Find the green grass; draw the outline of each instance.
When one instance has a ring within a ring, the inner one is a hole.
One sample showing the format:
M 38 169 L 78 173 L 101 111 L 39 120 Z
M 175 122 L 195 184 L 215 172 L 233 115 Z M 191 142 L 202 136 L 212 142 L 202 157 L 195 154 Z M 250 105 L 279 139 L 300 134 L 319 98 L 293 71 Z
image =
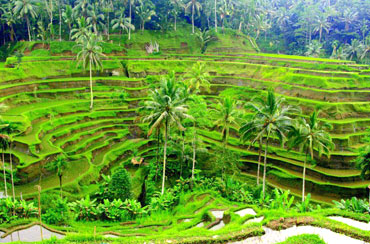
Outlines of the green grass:
M 287 238 L 285 241 L 281 242 L 278 243 L 280 244 L 325 244 L 325 242 L 321 239 L 319 235 L 309 234 L 304 234 L 300 235 Z

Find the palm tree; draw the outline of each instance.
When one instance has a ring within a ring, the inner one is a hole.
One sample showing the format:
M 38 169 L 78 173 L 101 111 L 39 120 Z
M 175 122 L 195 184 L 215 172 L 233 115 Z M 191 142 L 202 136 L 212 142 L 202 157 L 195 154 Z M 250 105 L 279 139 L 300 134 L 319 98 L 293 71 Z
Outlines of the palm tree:
M 10 40 L 13 42 L 17 39 L 16 34 L 14 29 L 14 25 L 18 23 L 18 19 L 14 13 L 13 12 L 13 7 L 11 2 L 9 2 L 7 6 L 7 8 L 2 8 L 0 9 L 4 12 L 3 13 L 1 16 L 1 20 L 5 22 L 6 24 L 10 29 Z
M 324 151 L 330 158 L 330 151 L 334 146 L 330 134 L 326 131 L 331 128 L 329 124 L 325 123 L 319 123 L 318 118 L 318 112 L 313 112 L 308 121 L 304 119 L 297 120 L 295 125 L 292 126 L 290 132 L 288 133 L 289 143 L 289 148 L 299 147 L 301 151 L 305 153 L 305 157 L 303 170 L 302 197 L 303 203 L 305 199 L 305 188 L 306 166 L 308 157 L 309 155 L 311 160 L 314 160 L 314 150 L 317 150 L 320 158 Z
M 56 158 L 56 159 L 46 166 L 46 169 L 51 171 L 55 171 L 59 179 L 60 192 L 60 196 L 62 199 L 62 178 L 65 170 L 68 164 L 67 160 L 65 155 L 58 155 Z
M 5 162 L 4 151 L 8 149 L 9 141 L 9 136 L 8 136 L 4 134 L 0 134 L 0 146 L 2 150 L 2 162 L 3 172 L 4 182 L 5 196 L 8 197 L 7 185 L 6 174 L 6 169 Z
M 174 19 L 174 31 L 177 31 L 177 18 L 179 14 L 181 9 L 184 8 L 184 4 L 183 4 L 182 0 L 170 0 L 171 9 L 171 13 Z
M 193 65 L 191 71 L 186 75 L 190 77 L 187 81 L 188 89 L 191 92 L 197 93 L 199 92 L 201 88 L 205 88 L 208 91 L 210 91 L 210 85 L 211 87 L 210 81 L 210 77 L 209 73 L 205 71 L 205 64 L 200 62 L 197 62 L 197 63 Z
M 316 19 L 314 30 L 315 33 L 319 32 L 319 41 L 320 43 L 322 39 L 322 35 L 323 31 L 326 31 L 324 32 L 329 33 L 330 25 L 331 25 L 327 18 L 328 17 L 324 14 L 320 14 L 322 15 L 318 15 Z
M 345 10 L 344 8 L 343 14 L 341 18 L 344 23 L 345 23 L 345 30 L 348 31 L 351 23 L 358 17 L 358 12 L 354 11 L 351 9 L 346 8 Z
M 215 125 L 222 128 L 222 133 L 221 131 L 222 136 L 223 148 L 223 154 L 225 154 L 227 144 L 228 140 L 230 127 L 234 127 L 234 128 L 238 129 L 239 125 L 237 121 L 239 114 L 237 110 L 237 104 L 236 100 L 228 96 L 229 97 L 225 97 L 220 101 L 216 104 L 216 110 L 211 110 L 214 114 L 215 121 L 214 124 Z
M 251 141 L 254 143 L 258 141 L 259 146 L 258 149 L 258 158 L 257 177 L 257 185 L 259 185 L 260 171 L 261 162 L 262 156 L 262 145 L 263 135 L 260 135 L 255 125 L 258 121 L 256 119 L 256 121 L 252 119 L 251 121 L 245 123 L 241 126 L 239 130 L 240 138 L 242 142 Z M 254 144 L 249 144 L 251 145 L 247 148 L 249 149 Z
M 214 0 L 214 14 L 215 20 L 214 18 L 215 24 L 215 32 L 217 33 L 218 32 L 217 27 L 217 0 Z
M 126 31 L 129 32 L 131 28 L 132 29 L 134 30 L 135 28 L 135 26 L 130 23 L 130 19 L 125 17 L 124 14 L 124 9 L 121 9 L 121 12 L 118 18 L 112 20 L 112 27 L 114 30 L 119 28 L 120 30 L 120 36 L 122 33 L 122 31 Z
M 98 33 L 97 25 L 103 25 L 104 17 L 104 15 L 98 12 L 98 8 L 97 5 L 93 5 L 92 9 L 88 12 L 88 15 L 87 20 L 86 18 L 88 24 L 92 25 L 93 29 L 95 34 L 99 34 Z
M 350 60 L 351 60 L 356 56 L 358 58 L 360 58 L 362 54 L 363 55 L 365 48 L 363 44 L 358 40 L 357 39 L 353 39 L 351 42 L 351 44 L 346 44 L 345 48 L 345 52 L 350 56 Z
M 132 24 L 132 9 L 133 3 L 134 5 L 137 0 L 125 0 L 128 1 L 129 5 L 129 23 L 131 27 Z M 131 28 L 129 28 L 128 33 L 129 34 L 128 39 L 131 40 Z
M 73 12 L 72 7 L 70 5 L 66 5 L 65 11 L 63 11 L 62 16 L 64 20 L 64 23 L 67 24 L 69 31 L 69 40 L 71 40 L 72 29 L 72 25 L 74 21 Z
M 20 18 L 25 18 L 26 20 L 28 33 L 29 41 L 33 40 L 32 39 L 31 36 L 31 32 L 30 21 L 29 17 L 34 18 L 36 18 L 37 15 L 36 10 L 36 6 L 33 0 L 17 0 L 13 9 L 14 14 L 18 16 Z
M 103 68 L 102 60 L 101 59 L 105 56 L 102 52 L 102 48 L 99 43 L 100 42 L 102 41 L 100 36 L 98 36 L 95 34 L 89 33 L 87 37 L 83 37 L 76 42 L 78 43 L 75 47 L 81 48 L 81 50 L 77 55 L 75 59 L 79 61 L 77 65 L 79 65 L 82 63 L 84 69 L 86 70 L 87 66 L 89 67 L 90 77 L 90 92 L 91 98 L 90 109 L 93 109 L 93 90 L 92 85 L 93 87 L 92 78 L 92 68 L 98 69 L 102 70 Z
M 163 196 L 165 185 L 165 177 L 167 157 L 167 144 L 168 138 L 169 128 L 171 124 L 175 124 L 181 132 L 186 129 L 182 126 L 181 121 L 186 118 L 192 118 L 187 113 L 188 109 L 183 98 L 180 96 L 181 90 L 176 81 L 175 76 L 168 76 L 161 81 L 160 88 L 153 91 L 151 91 L 150 101 L 146 102 L 143 109 L 151 113 L 142 120 L 149 123 L 150 128 L 148 132 L 148 136 L 150 136 L 154 130 L 163 127 L 164 129 L 164 153 L 163 166 L 162 189 L 162 194 Z
M 137 5 L 135 11 L 138 17 L 140 18 L 141 22 L 141 28 L 142 32 L 144 31 L 146 22 L 151 20 L 152 16 L 153 16 L 156 14 L 154 10 L 153 9 L 153 4 L 149 4 L 148 2 L 144 2 L 144 4 L 141 0 L 140 3 L 138 6 Z
M 77 0 L 75 3 L 75 7 L 73 8 L 75 17 L 79 16 L 77 15 L 82 15 L 81 17 L 87 18 L 88 14 L 88 12 L 91 8 L 90 0 Z
M 255 98 L 251 103 L 248 103 L 248 107 L 250 107 L 255 113 L 253 118 L 254 124 L 254 129 L 258 134 L 252 142 L 253 145 L 257 141 L 262 141 L 262 138 L 265 138 L 264 166 L 263 175 L 263 186 L 262 190 L 263 194 L 263 199 L 265 196 L 266 173 L 267 163 L 267 156 L 269 144 L 271 138 L 278 138 L 282 143 L 285 139 L 285 135 L 286 131 L 290 128 L 292 119 L 289 117 L 290 113 L 299 112 L 298 110 L 290 106 L 283 106 L 285 99 L 281 97 L 276 97 L 273 91 L 269 89 L 266 100 L 260 97 Z
M 15 199 L 15 195 L 14 178 L 13 166 L 12 157 L 12 142 L 13 140 L 11 136 L 16 132 L 18 131 L 18 124 L 13 122 L 7 122 L 7 125 L 4 127 L 0 128 L 0 134 L 4 134 L 7 135 L 8 146 L 9 150 L 10 167 L 11 179 L 12 189 L 13 199 Z
M 202 10 L 202 5 L 196 0 L 191 0 L 185 5 L 185 9 L 186 13 L 191 7 L 192 11 L 191 9 L 192 15 L 192 31 L 193 35 L 195 33 L 195 29 L 194 18 L 195 12 L 197 12 L 199 16 L 200 12 L 201 8 Z
M 322 46 L 323 48 L 323 44 L 316 40 L 312 40 L 306 47 L 307 51 L 305 53 L 306 56 L 314 57 L 316 58 L 320 57 L 323 51 Z
M 204 53 L 205 53 L 208 43 L 215 40 L 215 37 L 211 35 L 210 34 L 208 30 L 204 30 L 204 31 L 197 32 L 196 35 L 197 36 L 199 41 L 200 41 L 201 47 L 201 52 Z
M 87 38 L 88 38 L 88 36 L 91 31 L 91 26 L 87 24 L 85 17 L 81 16 L 83 17 L 79 18 L 77 22 L 78 26 L 77 28 L 73 28 L 71 31 L 70 35 L 72 35 L 72 39 L 74 40 L 78 40 L 82 38 L 82 37 Z

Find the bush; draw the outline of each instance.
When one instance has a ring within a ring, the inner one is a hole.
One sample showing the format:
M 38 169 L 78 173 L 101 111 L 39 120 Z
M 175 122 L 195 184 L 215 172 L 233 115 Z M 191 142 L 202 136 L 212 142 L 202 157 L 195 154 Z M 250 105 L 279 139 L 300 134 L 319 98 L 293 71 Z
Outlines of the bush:
M 127 170 L 122 167 L 118 169 L 117 169 L 112 176 L 111 182 L 110 183 L 108 187 L 109 188 L 110 200 L 117 199 L 121 199 L 123 202 L 127 199 L 131 198 L 131 178 Z
M 42 220 L 48 224 L 59 225 L 66 224 L 70 215 L 69 212 L 69 208 L 67 203 L 67 199 L 64 199 L 58 198 L 53 207 L 47 208 L 46 213 L 42 215 Z
M 365 200 L 359 199 L 355 197 L 353 197 L 353 198 L 345 200 L 342 199 L 340 202 L 334 201 L 333 201 L 337 208 L 342 210 L 353 211 L 351 212 L 361 213 L 370 212 L 370 208 L 367 201 Z
M 14 200 L 11 198 L 3 198 L 5 199 L 0 199 L 0 224 L 9 222 L 18 218 L 23 218 L 25 219 L 33 217 L 37 217 L 38 213 L 38 209 L 34 206 L 34 203 L 27 203 L 27 202 L 23 200 L 19 201 L 18 200 Z M 15 214 L 15 216 L 13 216 L 13 211 Z

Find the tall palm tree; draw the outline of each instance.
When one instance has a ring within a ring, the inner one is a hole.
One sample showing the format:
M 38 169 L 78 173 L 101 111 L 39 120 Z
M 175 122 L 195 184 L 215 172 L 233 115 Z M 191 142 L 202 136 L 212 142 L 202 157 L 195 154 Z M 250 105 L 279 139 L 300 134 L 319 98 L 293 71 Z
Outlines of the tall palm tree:
M 174 31 L 177 31 L 177 18 L 180 13 L 181 9 L 184 8 L 184 2 L 183 4 L 182 0 L 170 0 L 171 9 L 171 13 L 174 19 Z
M 92 8 L 88 13 L 88 15 L 87 20 L 86 18 L 88 24 L 92 25 L 94 33 L 97 34 L 98 34 L 98 30 L 97 26 L 100 25 L 104 26 L 103 25 L 104 18 L 105 18 L 103 14 L 99 13 L 99 10 L 96 4 L 95 3 L 92 7 Z
M 162 188 L 162 194 L 164 193 L 165 183 L 165 177 L 167 157 L 167 145 L 169 129 L 170 125 L 173 124 L 181 131 L 185 130 L 181 123 L 182 120 L 186 118 L 192 118 L 187 113 L 188 109 L 183 98 L 180 96 L 181 91 L 178 85 L 174 76 L 168 76 L 162 80 L 160 88 L 153 91 L 151 91 L 150 101 L 146 102 L 143 109 L 151 112 L 142 120 L 150 123 L 149 124 L 150 128 L 148 132 L 148 136 L 150 136 L 154 130 L 163 127 L 164 129 L 164 154 L 163 165 Z
M 148 2 L 144 2 L 140 1 L 140 4 L 135 8 L 135 12 L 140 19 L 141 21 L 140 27 L 141 25 L 141 31 L 143 32 L 145 28 L 145 24 L 146 22 L 151 20 L 152 17 L 156 14 L 154 10 L 153 9 L 153 4 L 149 4 Z
M 192 19 L 192 31 L 193 35 L 195 33 L 195 29 L 194 18 L 196 12 L 197 12 L 199 16 L 200 12 L 201 8 L 202 10 L 202 5 L 196 0 L 191 0 L 185 5 L 185 9 L 186 13 L 191 7 Z
M 79 18 L 77 22 L 78 26 L 77 28 L 73 28 L 71 31 L 70 35 L 73 37 L 70 37 L 74 40 L 78 40 L 82 38 L 82 37 L 87 38 L 88 38 L 88 36 L 91 31 L 91 26 L 87 24 L 85 17 L 81 16 L 83 17 Z
M 360 58 L 363 53 L 365 49 L 365 47 L 359 40 L 355 39 L 354 38 L 351 42 L 351 44 L 346 44 L 345 46 L 345 50 L 348 55 L 349 56 L 351 61 L 355 56 L 358 58 Z
M 76 60 L 78 60 L 78 65 L 82 64 L 83 68 L 86 70 L 87 67 L 89 67 L 90 77 L 90 92 L 91 98 L 90 109 L 93 109 L 93 93 L 92 70 L 93 68 L 102 70 L 103 68 L 102 57 L 106 57 L 102 52 L 102 48 L 99 43 L 102 41 L 101 37 L 95 34 L 89 33 L 87 37 L 83 37 L 78 40 L 76 47 L 81 48 L 81 51 L 76 55 Z
M 74 21 L 73 11 L 71 6 L 70 5 L 66 5 L 66 7 L 62 14 L 63 20 L 64 18 L 64 23 L 68 26 L 69 32 L 69 40 L 71 40 L 72 32 L 72 25 Z
M 263 175 L 263 186 L 262 190 L 263 198 L 265 197 L 266 173 L 267 165 L 267 156 L 269 144 L 271 138 L 278 138 L 282 142 L 286 139 L 285 135 L 286 131 L 290 128 L 292 119 L 291 120 L 290 114 L 295 112 L 299 113 L 299 110 L 293 107 L 289 106 L 284 106 L 283 104 L 285 100 L 283 97 L 277 97 L 272 90 L 269 90 L 267 96 L 266 100 L 260 97 L 255 98 L 251 103 L 248 103 L 248 107 L 250 107 L 255 113 L 253 118 L 254 122 L 254 128 L 258 134 L 252 142 L 253 145 L 257 140 L 261 142 L 261 138 L 265 138 L 264 166 Z
M 353 21 L 357 19 L 358 15 L 358 12 L 351 9 L 345 8 L 347 9 L 344 9 L 343 13 L 341 18 L 342 20 L 345 24 L 345 30 L 348 31 L 350 27 L 350 25 Z
M 111 21 L 112 27 L 115 31 L 115 29 L 120 29 L 120 36 L 122 33 L 122 31 L 126 31 L 129 32 L 131 28 L 132 29 L 134 30 L 135 28 L 135 26 L 130 23 L 130 19 L 125 17 L 124 14 L 124 9 L 121 9 L 121 12 L 119 16 Z
M 128 1 L 129 7 L 129 23 L 131 27 L 132 24 L 132 9 L 133 5 L 138 1 L 136 0 L 125 0 Z M 128 33 L 129 34 L 128 39 L 131 40 L 131 28 L 129 28 Z
M 60 192 L 60 196 L 62 199 L 62 178 L 65 170 L 68 164 L 67 160 L 65 155 L 58 155 L 56 158 L 56 159 L 46 166 L 46 169 L 51 171 L 55 171 L 59 179 Z
M 259 145 L 258 150 L 258 157 L 257 176 L 257 185 L 259 185 L 260 174 L 260 170 L 262 154 L 262 144 L 263 136 L 259 134 L 255 125 L 255 123 L 259 123 L 253 119 L 251 119 L 251 120 L 245 123 L 241 126 L 239 130 L 240 138 L 242 142 L 250 141 L 255 142 L 253 143 L 258 142 Z M 247 148 L 249 149 L 254 144 L 249 144 L 251 145 Z
M 15 5 L 13 9 L 15 15 L 19 16 L 19 18 L 25 18 L 26 20 L 28 33 L 29 41 L 31 41 L 32 40 L 31 35 L 30 17 L 32 18 L 36 18 L 37 15 L 36 10 L 36 6 L 33 0 L 17 0 L 16 2 L 15 0 Z
M 12 157 L 12 144 L 13 138 L 12 140 L 12 135 L 18 131 L 18 124 L 13 122 L 7 122 L 7 125 L 4 127 L 0 128 L 0 134 L 4 134 L 7 135 L 8 146 L 9 150 L 10 171 L 11 177 L 12 191 L 13 199 L 15 199 L 15 195 L 14 178 L 13 166 Z
M 214 15 L 215 29 L 216 34 L 218 32 L 217 23 L 217 0 L 214 0 Z
M 0 146 L 2 150 L 2 165 L 3 169 L 4 187 L 5 197 L 8 197 L 7 185 L 6 174 L 6 169 L 5 162 L 4 151 L 8 149 L 9 141 L 9 136 L 8 136 L 4 134 L 0 134 Z
M 324 14 L 321 14 L 317 16 L 314 28 L 314 32 L 316 33 L 319 32 L 319 41 L 320 43 L 322 39 L 322 35 L 323 31 L 326 31 L 324 32 L 329 33 L 330 25 L 331 25 L 327 18 L 328 17 Z
M 205 64 L 200 62 L 198 62 L 193 65 L 191 70 L 190 71 L 187 75 L 189 78 L 186 82 L 188 86 L 188 91 L 196 93 L 200 92 L 200 88 L 204 88 L 208 91 L 210 91 L 210 86 L 211 86 L 209 73 L 205 71 Z
M 81 17 L 87 18 L 88 16 L 88 12 L 91 8 L 90 0 L 77 0 L 75 3 L 75 7 L 73 8 L 75 17 L 79 16 L 77 15 L 82 15 Z
M 237 119 L 239 116 L 239 114 L 237 110 L 237 104 L 236 100 L 228 96 L 223 98 L 221 98 L 223 99 L 216 104 L 216 109 L 210 111 L 214 113 L 215 119 L 214 125 L 215 125 L 222 128 L 222 133 L 221 131 L 222 136 L 223 148 L 223 154 L 225 154 L 225 152 L 229 136 L 230 127 L 234 127 L 234 128 L 238 129 L 239 125 Z
M 325 123 L 319 123 L 318 118 L 318 112 L 313 112 L 308 121 L 304 118 L 297 120 L 295 125 L 293 125 L 288 135 L 290 148 L 299 147 L 301 151 L 305 152 L 305 157 L 303 170 L 302 197 L 302 201 L 306 200 L 305 199 L 305 189 L 306 167 L 308 157 L 309 155 L 311 160 L 314 160 L 314 150 L 318 150 L 319 158 L 324 151 L 330 158 L 330 151 L 334 146 L 330 134 L 326 131 L 331 128 L 329 124 Z
M 17 39 L 14 27 L 14 25 L 18 23 L 18 19 L 16 15 L 14 14 L 13 10 L 13 6 L 11 2 L 9 2 L 6 8 L 2 8 L 0 9 L 4 12 L 3 13 L 1 16 L 1 20 L 5 22 L 6 24 L 10 29 L 10 40 L 13 42 Z

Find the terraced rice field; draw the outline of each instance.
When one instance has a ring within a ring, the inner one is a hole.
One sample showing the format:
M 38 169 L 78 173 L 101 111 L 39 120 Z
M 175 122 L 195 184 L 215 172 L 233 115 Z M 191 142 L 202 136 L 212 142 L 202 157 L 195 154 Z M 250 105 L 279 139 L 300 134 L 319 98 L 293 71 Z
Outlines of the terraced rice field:
M 306 117 L 315 109 L 321 109 L 320 119 L 333 125 L 331 132 L 336 147 L 329 158 L 326 154 L 307 170 L 307 192 L 311 192 L 316 200 L 327 202 L 336 199 L 357 196 L 364 197 L 370 181 L 361 181 L 358 171 L 352 162 L 357 154 L 355 149 L 362 145 L 361 139 L 370 123 L 370 67 L 346 61 L 306 58 L 294 56 L 249 53 L 239 54 L 210 54 L 204 55 L 175 54 L 171 55 L 139 57 L 129 56 L 111 56 L 104 61 L 105 71 L 94 73 L 94 91 L 95 107 L 93 111 L 89 110 L 89 99 L 88 77 L 74 66 L 73 57 L 66 56 L 34 61 L 29 56 L 22 65 L 25 73 L 20 75 L 12 68 L 3 68 L 0 83 L 1 101 L 10 107 L 2 116 L 6 120 L 22 123 L 20 133 L 14 137 L 14 148 L 4 152 L 7 159 L 12 154 L 22 180 L 17 184 L 16 194 L 29 195 L 34 194 L 33 183 L 42 176 L 43 189 L 51 189 L 58 186 L 58 181 L 55 175 L 48 174 L 40 167 L 51 160 L 59 153 L 64 152 L 73 158 L 67 170 L 64 181 L 66 190 L 72 192 L 84 192 L 82 185 L 99 180 L 100 175 L 129 158 L 130 153 L 134 152 L 145 159 L 152 157 L 155 149 L 153 142 L 146 137 L 141 128 L 146 125 L 137 120 L 139 103 L 147 99 L 148 88 L 154 85 L 148 76 L 156 77 L 174 70 L 178 76 L 185 76 L 193 64 L 199 61 L 203 62 L 212 79 L 211 91 L 202 93 L 210 105 L 221 95 L 230 95 L 243 102 L 247 102 L 257 95 L 265 93 L 269 87 L 273 87 L 278 94 L 286 98 L 287 103 L 301 107 Z M 288 151 L 275 142 L 269 149 L 268 160 L 268 184 L 291 190 L 294 194 L 300 194 L 301 180 L 304 155 L 294 150 Z M 241 143 L 238 137 L 237 128 L 233 128 L 227 146 L 232 150 L 240 153 L 243 175 L 249 177 L 256 174 L 258 156 L 257 149 Z M 221 134 L 210 124 L 207 129 L 199 131 L 204 143 L 210 148 L 221 144 Z M 122 102 L 115 99 L 115 94 L 122 91 L 129 93 L 129 98 Z M 242 109 L 246 116 L 250 115 L 249 111 Z M 38 71 L 32 70 L 37 63 Z

